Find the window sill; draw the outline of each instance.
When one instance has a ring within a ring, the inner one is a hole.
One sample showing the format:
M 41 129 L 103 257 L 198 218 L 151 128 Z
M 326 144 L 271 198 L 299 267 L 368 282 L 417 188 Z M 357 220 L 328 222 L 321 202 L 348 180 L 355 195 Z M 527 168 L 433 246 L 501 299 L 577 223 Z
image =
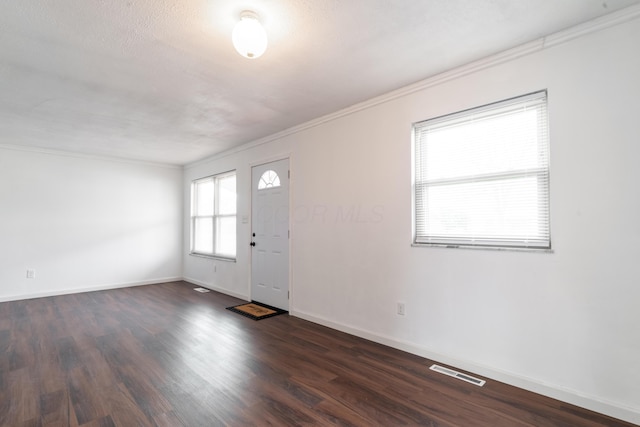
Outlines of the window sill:
M 459 249 L 482 250 L 497 251 L 520 252 L 543 253 L 554 253 L 554 250 L 550 248 L 537 248 L 533 247 L 529 248 L 517 247 L 509 247 L 487 246 L 462 245 L 460 244 L 448 244 L 426 243 L 418 243 L 412 242 L 411 247 L 432 248 Z
M 192 252 L 191 251 L 188 255 L 201 258 L 205 258 L 215 260 L 231 262 L 236 262 L 236 258 L 226 257 L 218 255 L 211 255 Z

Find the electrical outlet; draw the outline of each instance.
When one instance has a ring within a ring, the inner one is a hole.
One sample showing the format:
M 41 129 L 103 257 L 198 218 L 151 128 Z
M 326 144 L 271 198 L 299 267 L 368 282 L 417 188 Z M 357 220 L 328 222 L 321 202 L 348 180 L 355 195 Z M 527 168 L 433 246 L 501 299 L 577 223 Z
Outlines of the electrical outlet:
M 26 274 L 26 278 L 30 279 L 34 279 L 35 277 L 35 270 L 31 269 L 27 269 Z
M 403 303 L 398 302 L 397 305 L 397 314 L 400 315 L 404 316 L 405 314 L 405 304 Z

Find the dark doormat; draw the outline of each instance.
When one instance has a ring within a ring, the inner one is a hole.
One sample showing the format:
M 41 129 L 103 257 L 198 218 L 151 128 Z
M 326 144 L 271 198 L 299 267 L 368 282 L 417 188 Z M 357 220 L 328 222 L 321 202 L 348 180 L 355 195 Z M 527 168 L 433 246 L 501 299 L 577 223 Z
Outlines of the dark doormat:
M 227 307 L 226 309 L 244 316 L 254 320 L 260 320 L 286 313 L 289 311 L 284 310 L 261 303 L 253 301 L 250 303 L 246 303 L 231 307 Z

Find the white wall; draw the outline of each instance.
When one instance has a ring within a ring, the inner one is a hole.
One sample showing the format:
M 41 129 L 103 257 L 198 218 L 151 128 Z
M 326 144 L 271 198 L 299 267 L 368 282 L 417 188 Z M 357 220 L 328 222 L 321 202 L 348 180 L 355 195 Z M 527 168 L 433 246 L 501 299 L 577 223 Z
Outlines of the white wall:
M 332 117 L 281 135 L 272 141 L 192 165 L 185 172 L 185 203 L 191 179 L 233 169 L 238 171 L 239 215 L 250 215 L 250 165 L 290 152 L 292 175 L 292 314 L 401 348 L 618 417 L 640 423 L 640 324 L 638 267 L 640 232 L 639 116 L 640 112 L 640 21 L 636 19 L 568 41 L 559 42 L 550 47 L 530 46 L 532 52 L 473 71 L 468 67 L 457 71 L 459 77 L 426 81 L 420 89 Z M 411 247 L 411 159 L 410 130 L 413 122 L 547 88 L 549 97 L 551 148 L 551 228 L 554 253 L 513 252 Z M 238 223 L 238 263 L 222 263 L 184 255 L 184 276 L 241 297 L 249 298 L 250 256 L 250 225 Z M 406 303 L 406 317 L 395 314 L 397 301 Z M 186 202 L 184 229 L 188 249 L 188 206 Z
M 66 293 L 136 284 L 153 283 L 181 278 L 182 222 L 182 169 L 137 163 L 49 153 L 22 151 L 0 147 L 0 301 Z M 35 269 L 35 279 L 26 279 L 26 269 Z

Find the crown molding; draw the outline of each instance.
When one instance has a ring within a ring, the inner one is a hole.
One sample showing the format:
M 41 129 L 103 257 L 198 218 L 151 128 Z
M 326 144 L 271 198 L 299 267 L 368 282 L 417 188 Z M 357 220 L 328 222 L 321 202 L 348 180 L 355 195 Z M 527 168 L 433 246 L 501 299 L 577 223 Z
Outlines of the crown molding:
M 183 169 L 183 166 L 179 165 L 175 165 L 138 160 L 109 156 L 94 155 L 74 152 L 37 147 L 33 147 L 10 144 L 0 144 L 0 149 L 33 153 L 64 157 L 69 157 L 90 160 L 96 160 L 130 164 L 150 166 L 171 169 Z
M 575 39 L 636 19 L 640 16 L 640 4 L 637 4 L 586 22 L 548 36 L 544 38 L 544 48 L 547 48 L 568 42 Z
M 415 83 L 342 109 L 284 130 L 225 151 L 185 165 L 185 170 L 269 143 L 320 125 L 397 99 L 494 66 L 553 47 L 590 34 L 636 19 L 640 16 L 640 3 L 558 32 L 503 51 L 435 75 Z

